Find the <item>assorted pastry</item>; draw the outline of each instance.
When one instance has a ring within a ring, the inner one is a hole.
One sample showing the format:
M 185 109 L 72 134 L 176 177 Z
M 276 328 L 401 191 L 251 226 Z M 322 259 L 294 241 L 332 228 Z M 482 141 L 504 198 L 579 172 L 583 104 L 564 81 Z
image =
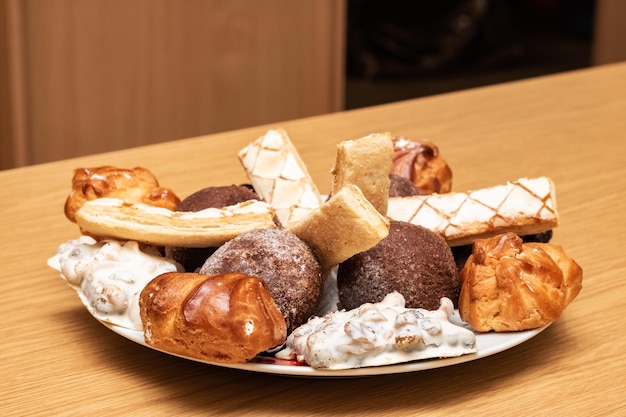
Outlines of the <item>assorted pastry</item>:
M 366 303 L 374 303 L 381 300 L 389 293 L 396 291 L 402 294 L 409 308 L 437 309 L 442 298 L 448 298 L 456 304 L 459 296 L 460 286 L 456 264 L 452 252 L 443 238 L 425 227 L 401 221 L 391 220 L 388 235 L 377 244 L 368 250 L 358 253 L 339 265 L 337 271 L 337 281 L 339 300 L 344 308 L 352 309 Z
M 310 247 L 294 234 L 286 230 L 277 228 L 262 228 L 243 233 L 221 246 L 207 259 L 198 272 L 204 275 L 224 274 L 235 271 L 260 278 L 266 283 L 268 290 L 283 316 L 289 331 L 293 331 L 297 327 L 306 322 L 316 311 L 321 299 L 323 290 L 323 280 L 320 263 Z
M 150 281 L 142 291 L 139 303 L 141 319 L 143 323 L 146 342 L 151 345 L 170 353 L 223 363 L 244 362 L 253 359 L 257 354 L 282 343 L 286 339 L 287 327 L 284 318 L 272 297 L 265 281 L 261 278 L 239 273 L 231 273 L 208 275 L 192 273 L 167 272 Z
M 472 331 L 460 326 L 452 324 L 449 320 L 453 313 L 454 306 L 451 300 L 445 297 L 441 299 L 441 304 L 437 309 L 430 311 L 426 309 L 406 307 L 405 298 L 399 293 L 394 291 L 384 296 L 381 302 L 365 303 L 354 309 L 330 312 L 321 317 L 314 317 L 291 333 L 287 339 L 285 348 L 276 353 L 278 359 L 291 359 L 306 363 L 315 368 L 334 370 L 387 365 L 425 359 L 453 357 L 476 352 L 476 338 Z
M 532 242 L 524 243 L 518 235 L 510 232 L 486 239 L 474 240 L 472 252 L 460 274 L 461 288 L 458 305 L 461 318 L 478 331 L 503 331 L 532 329 L 546 325 L 557 319 L 566 307 L 578 294 L 582 287 L 582 268 L 564 252 L 561 247 L 553 244 Z
M 582 268 L 559 247 L 548 242 L 558 221 L 554 183 L 547 177 L 517 179 L 502 185 L 460 192 L 452 191 L 452 171 L 434 144 L 380 133 L 338 143 L 327 197 L 322 196 L 285 130 L 275 128 L 252 142 L 236 154 L 251 184 L 204 187 L 181 200 L 171 189 L 160 186 L 155 176 L 145 168 L 124 169 L 108 166 L 76 169 L 65 205 L 65 216 L 79 227 L 80 237 L 62 244 L 48 262 L 75 289 L 91 314 L 98 320 L 143 333 L 146 344 L 166 352 L 216 363 L 241 363 L 269 357 L 329 370 L 379 366 L 426 359 L 453 357 L 477 352 L 476 335 L 482 332 L 514 332 L 542 327 L 556 320 L 582 289 Z

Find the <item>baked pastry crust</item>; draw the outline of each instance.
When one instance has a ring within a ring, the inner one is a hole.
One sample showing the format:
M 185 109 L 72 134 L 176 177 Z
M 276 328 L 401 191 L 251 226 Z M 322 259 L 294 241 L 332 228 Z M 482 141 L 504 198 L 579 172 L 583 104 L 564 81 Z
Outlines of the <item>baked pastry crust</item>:
M 121 199 L 107 198 L 100 198 L 85 203 L 76 214 L 76 223 L 85 231 L 94 235 L 123 240 L 134 240 L 157 246 L 171 246 L 201 248 L 219 246 L 238 235 L 253 229 L 268 227 L 276 227 L 273 207 L 263 201 L 252 200 L 222 208 L 209 208 L 194 212 L 181 212 L 155 207 L 140 203 L 130 203 Z
M 238 273 L 219 274 L 211 276 L 193 273 L 172 272 L 159 275 L 142 290 L 139 301 L 140 311 L 146 343 L 156 348 L 172 353 L 214 362 L 229 363 L 247 362 L 259 353 L 283 343 L 286 338 L 286 327 L 284 319 L 270 295 L 265 283 L 262 279 Z
M 446 161 L 442 157 L 437 146 L 433 143 L 428 141 L 413 141 L 400 137 L 393 137 L 393 161 L 390 173 L 410 179 L 420 191 L 420 194 L 425 195 L 436 193 L 446 193 L 451 191 L 452 185 L 452 172 Z
M 289 230 L 309 245 L 319 260 L 324 271 L 326 271 L 356 254 L 369 249 L 374 246 L 389 234 L 389 222 L 365 197 L 359 188 L 353 184 L 348 184 L 343 187 L 319 208 L 311 213 L 301 221 L 289 226 Z
M 492 238 L 475 240 L 473 250 L 460 274 L 461 288 L 458 305 L 460 317 L 478 331 L 517 331 L 537 328 L 555 321 L 562 313 L 566 307 L 578 294 L 582 287 L 582 269 L 574 260 L 567 256 L 561 247 L 547 243 L 522 243 L 522 239 L 514 233 L 506 233 Z
M 254 189 L 264 201 L 268 202 L 274 209 L 279 222 L 285 227 L 305 217 L 324 202 L 315 184 L 297 150 L 287 134 L 283 129 L 270 129 L 262 136 L 249 144 L 238 152 L 238 157 Z
M 365 197 L 382 215 L 386 215 L 388 202 L 390 185 L 389 174 L 392 164 L 393 150 L 392 139 L 390 133 L 375 133 L 358 139 L 343 141 L 337 145 L 336 158 L 335 164 L 331 171 L 333 175 L 332 190 L 333 195 L 337 193 L 345 186 L 349 184 L 357 185 Z
M 126 201 L 140 203 L 152 206 L 175 210 L 180 200 L 171 189 L 160 186 L 154 174 L 144 167 L 136 167 L 131 169 L 119 168 L 109 165 L 105 166 L 75 169 L 72 178 L 72 189 L 66 200 L 64 209 L 66 217 L 72 222 L 76 222 L 76 214 L 85 202 L 100 198 L 118 198 Z
M 426 227 L 443 236 L 450 246 L 460 246 L 470 244 L 476 239 L 482 239 L 509 232 L 513 232 L 519 235 L 525 235 L 541 233 L 555 228 L 559 222 L 554 182 L 549 177 L 538 177 L 536 178 L 522 178 L 497 186 L 461 192 L 451 192 L 443 194 L 420 195 L 390 198 L 387 215 L 394 220 L 404 221 Z

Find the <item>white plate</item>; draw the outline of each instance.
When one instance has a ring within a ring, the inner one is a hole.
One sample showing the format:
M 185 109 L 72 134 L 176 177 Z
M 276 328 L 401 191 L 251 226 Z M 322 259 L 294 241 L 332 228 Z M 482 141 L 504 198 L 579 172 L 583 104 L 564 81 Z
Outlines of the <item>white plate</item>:
M 476 333 L 476 339 L 477 353 L 452 358 L 427 360 L 393 365 L 342 370 L 320 370 L 304 365 L 283 361 L 272 363 L 272 358 L 254 360 L 247 363 L 228 364 L 212 362 L 178 355 L 174 355 L 194 361 L 221 367 L 271 374 L 290 376 L 331 378 L 336 377 L 358 377 L 393 374 L 419 371 L 443 367 L 476 360 L 510 349 L 536 336 L 549 326 L 545 326 L 540 328 L 521 332 L 495 333 Z M 138 344 L 154 349 L 145 343 L 143 332 L 125 328 L 101 321 L 101 323 L 116 333 Z M 451 320 L 456 324 L 461 324 L 456 311 Z
M 498 353 L 518 345 L 537 335 L 547 327 L 521 332 L 499 333 L 475 333 L 477 353 L 442 359 L 432 359 L 385 366 L 340 370 L 323 370 L 317 369 L 291 361 L 279 360 L 269 357 L 260 356 L 247 363 L 228 364 L 214 362 L 173 354 L 147 345 L 142 331 L 127 328 L 119 325 L 127 322 L 126 315 L 109 317 L 105 314 L 97 314 L 80 288 L 73 287 L 77 292 L 81 300 L 91 315 L 114 332 L 138 344 L 176 356 L 182 357 L 194 361 L 222 367 L 269 374 L 308 377 L 353 377 L 392 374 L 418 371 L 443 367 L 475 360 Z M 328 312 L 336 310 L 339 300 L 336 282 L 336 268 L 326 278 L 324 286 L 324 294 L 316 315 L 322 316 Z M 461 320 L 457 309 L 449 320 L 454 324 L 474 330 Z

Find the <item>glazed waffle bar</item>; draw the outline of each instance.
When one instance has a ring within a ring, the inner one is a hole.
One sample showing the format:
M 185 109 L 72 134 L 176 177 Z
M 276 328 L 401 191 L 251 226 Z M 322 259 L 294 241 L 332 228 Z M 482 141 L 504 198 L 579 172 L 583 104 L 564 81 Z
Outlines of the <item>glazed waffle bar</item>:
M 450 246 L 458 246 L 472 243 L 475 239 L 488 237 L 507 232 L 513 232 L 521 236 L 539 233 L 552 229 L 558 225 L 558 215 L 553 181 L 546 177 L 524 178 L 509 182 L 506 184 L 472 191 L 390 198 L 387 213 L 391 219 L 408 222 L 426 227 L 444 237 Z

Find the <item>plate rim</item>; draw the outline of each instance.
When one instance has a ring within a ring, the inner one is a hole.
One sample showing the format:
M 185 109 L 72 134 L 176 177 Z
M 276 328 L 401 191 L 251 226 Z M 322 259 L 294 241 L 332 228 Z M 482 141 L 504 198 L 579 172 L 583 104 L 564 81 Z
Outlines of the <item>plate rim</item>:
M 552 324 L 529 330 L 510 332 L 475 332 L 477 352 L 454 357 L 428 359 L 381 366 L 366 367 L 337 370 L 316 369 L 305 364 L 299 365 L 286 365 L 271 363 L 252 362 L 240 363 L 223 363 L 204 360 L 174 353 L 148 345 L 145 341 L 143 331 L 127 328 L 105 321 L 96 318 L 96 320 L 115 333 L 127 339 L 140 345 L 165 354 L 204 364 L 230 369 L 242 370 L 264 374 L 297 377 L 322 378 L 338 378 L 365 377 L 415 372 L 446 367 L 478 360 L 513 348 L 537 336 Z

